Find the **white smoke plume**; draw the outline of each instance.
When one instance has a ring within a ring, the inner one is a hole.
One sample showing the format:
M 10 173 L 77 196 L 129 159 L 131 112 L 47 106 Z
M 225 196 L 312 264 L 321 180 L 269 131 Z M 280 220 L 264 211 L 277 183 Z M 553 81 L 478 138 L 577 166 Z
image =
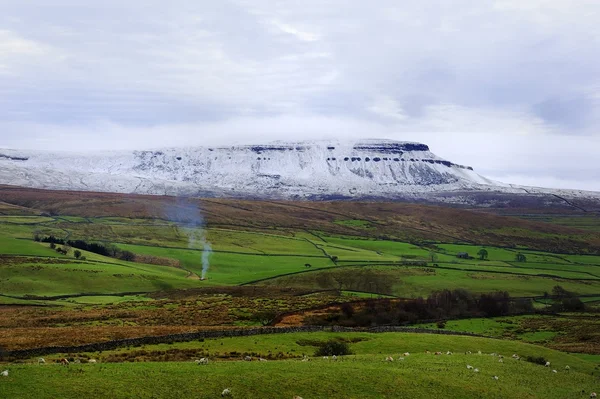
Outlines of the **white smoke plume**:
M 178 198 L 176 203 L 169 205 L 166 210 L 167 219 L 175 223 L 181 228 L 180 231 L 184 231 L 188 238 L 188 248 L 202 251 L 201 257 L 202 266 L 201 279 L 206 279 L 210 264 L 210 257 L 212 253 L 212 247 L 206 236 L 205 222 L 201 211 L 200 204 L 192 199 L 182 198 Z

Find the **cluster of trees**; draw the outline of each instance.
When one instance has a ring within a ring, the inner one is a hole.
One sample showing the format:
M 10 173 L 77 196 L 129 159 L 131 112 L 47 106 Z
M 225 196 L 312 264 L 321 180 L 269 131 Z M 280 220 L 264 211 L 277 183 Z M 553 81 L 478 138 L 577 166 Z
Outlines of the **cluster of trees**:
M 554 301 L 550 307 L 551 311 L 559 312 L 560 311 L 571 311 L 575 312 L 580 311 L 585 311 L 586 309 L 585 303 L 584 303 L 578 298 L 576 293 L 568 291 L 561 286 L 559 285 L 553 287 L 552 294 Z M 547 292 L 544 295 L 545 298 L 549 298 L 550 296 Z
M 478 256 L 480 260 L 484 260 L 488 259 L 488 252 L 486 249 L 482 248 L 477 253 Z M 515 255 L 515 261 L 520 262 L 526 262 L 526 256 L 520 252 Z
M 475 294 L 463 289 L 445 290 L 432 293 L 428 298 L 420 298 L 409 300 L 392 300 L 386 299 L 369 301 L 359 306 L 348 303 L 340 305 L 340 312 L 324 316 L 316 316 L 309 322 L 317 324 L 353 326 L 402 325 L 454 318 L 487 317 L 492 317 L 533 312 L 532 300 L 526 299 L 512 299 L 507 292 L 498 292 L 483 294 Z
M 66 255 L 68 251 L 71 247 L 105 256 L 116 258 L 127 261 L 135 261 L 135 255 L 132 251 L 123 250 L 112 244 L 104 243 L 94 243 L 96 242 L 89 243 L 83 240 L 65 240 L 51 235 L 43 237 L 37 235 L 33 236 L 36 241 L 50 243 L 50 247 Z M 73 253 L 76 258 L 81 259 L 81 251 L 77 250 Z M 61 248 L 57 247 L 57 243 L 64 246 Z M 62 252 L 66 250 L 67 252 Z

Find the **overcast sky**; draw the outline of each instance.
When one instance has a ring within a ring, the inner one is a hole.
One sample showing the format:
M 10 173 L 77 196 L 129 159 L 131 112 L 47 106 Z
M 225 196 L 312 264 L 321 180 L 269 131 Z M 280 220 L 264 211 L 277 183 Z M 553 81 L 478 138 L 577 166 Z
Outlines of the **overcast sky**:
M 473 166 L 478 173 L 505 182 L 529 185 L 600 190 L 600 0 L 438 0 L 410 1 L 388 0 L 212 0 L 145 0 L 0 0 L 0 148 L 83 150 L 221 144 L 324 138 L 384 138 L 424 142 L 438 155 L 454 162 Z

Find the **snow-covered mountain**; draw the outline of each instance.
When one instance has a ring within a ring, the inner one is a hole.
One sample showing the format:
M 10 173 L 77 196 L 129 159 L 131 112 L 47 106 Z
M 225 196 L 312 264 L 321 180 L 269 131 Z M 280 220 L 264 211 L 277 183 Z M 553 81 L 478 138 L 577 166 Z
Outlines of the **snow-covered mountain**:
M 8 150 L 0 150 L 0 184 L 6 184 L 38 188 L 149 194 L 305 199 L 357 198 L 373 197 L 382 198 L 424 198 L 442 193 L 446 201 L 467 192 L 538 193 L 555 191 L 512 186 L 489 180 L 479 175 L 470 167 L 452 163 L 433 154 L 425 144 L 384 140 L 365 140 L 357 142 L 277 142 L 266 145 L 250 145 L 244 146 L 173 148 L 148 151 L 97 152 L 88 154 L 78 153 Z M 570 196 L 597 196 L 597 194 L 562 190 L 561 193 Z

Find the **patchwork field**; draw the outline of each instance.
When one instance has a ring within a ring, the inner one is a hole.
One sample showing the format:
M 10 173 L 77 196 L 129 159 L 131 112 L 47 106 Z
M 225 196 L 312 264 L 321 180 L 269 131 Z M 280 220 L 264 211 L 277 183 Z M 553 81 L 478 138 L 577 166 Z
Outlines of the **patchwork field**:
M 0 378 L 0 397 L 73 397 L 90 394 L 105 397 L 184 397 L 216 397 L 228 386 L 236 397 L 338 397 L 361 398 L 442 396 L 452 398 L 476 397 L 545 398 L 584 397 L 596 389 L 600 351 L 597 316 L 600 299 L 600 236 L 591 217 L 545 217 L 501 216 L 480 211 L 394 203 L 305 203 L 266 201 L 205 200 L 0 188 L 0 362 L 3 351 L 88 344 L 140 337 L 151 337 L 202 331 L 259 328 L 264 325 L 304 325 L 315 314 L 363 310 L 376 303 L 383 308 L 446 290 L 463 290 L 476 298 L 487 293 L 506 292 L 515 301 L 531 301 L 539 314 L 453 320 L 426 320 L 419 325 L 430 329 L 475 333 L 500 339 L 404 333 L 296 333 L 132 346 L 92 353 L 56 353 L 46 356 L 47 364 L 37 366 L 35 358 L 0 366 L 9 369 L 9 377 Z M 330 338 L 349 343 L 354 354 L 334 363 L 315 356 L 310 362 L 300 360 Z M 523 360 L 501 362 L 489 353 L 543 357 L 555 365 L 557 372 Z M 566 297 L 585 307 L 585 311 L 546 313 Z M 61 367 L 53 363 L 61 358 L 96 358 L 101 364 L 84 364 Z M 384 362 L 386 355 L 396 358 L 406 350 L 412 353 L 402 361 Z M 269 362 L 243 362 L 245 356 L 269 358 Z M 209 365 L 197 366 L 194 358 L 210 357 Z M 427 354 L 426 350 L 456 353 L 442 356 Z M 483 351 L 484 355 L 465 355 L 465 351 Z M 480 368 L 479 374 L 467 369 L 467 364 Z

